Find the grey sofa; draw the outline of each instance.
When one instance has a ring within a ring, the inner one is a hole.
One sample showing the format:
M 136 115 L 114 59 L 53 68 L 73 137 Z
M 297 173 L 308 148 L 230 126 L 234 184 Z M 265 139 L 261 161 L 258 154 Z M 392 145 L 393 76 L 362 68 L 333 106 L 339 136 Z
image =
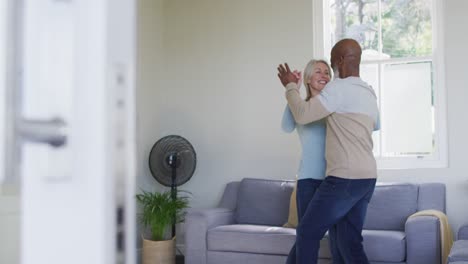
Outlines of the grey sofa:
M 246 178 L 239 182 L 228 183 L 218 207 L 209 209 L 192 210 L 187 214 L 185 228 L 185 264 L 266 264 L 285 263 L 287 255 L 295 240 L 295 229 L 281 227 L 288 218 L 290 196 L 293 189 L 294 181 L 255 179 Z M 365 250 L 371 263 L 377 264 L 403 263 L 412 264 L 440 264 L 440 232 L 438 219 L 431 216 L 408 217 L 415 212 L 428 209 L 436 209 L 445 213 L 445 185 L 438 183 L 412 184 L 406 183 L 378 183 L 369 207 L 363 233 Z M 319 263 L 331 263 L 327 237 L 320 242 Z

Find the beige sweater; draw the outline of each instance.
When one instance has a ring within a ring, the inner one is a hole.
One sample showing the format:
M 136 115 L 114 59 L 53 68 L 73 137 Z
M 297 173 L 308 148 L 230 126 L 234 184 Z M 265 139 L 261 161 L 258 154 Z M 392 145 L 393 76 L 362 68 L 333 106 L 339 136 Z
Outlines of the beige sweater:
M 298 88 L 295 83 L 289 83 L 286 87 L 286 97 L 291 111 L 297 123 L 305 124 L 319 120 L 326 117 L 327 130 L 326 137 L 326 147 L 327 175 L 350 179 L 360 179 L 377 178 L 376 163 L 372 150 L 373 149 L 372 132 L 379 129 L 379 114 L 375 94 L 372 88 L 358 77 L 349 77 L 345 79 L 336 79 L 330 82 L 319 95 L 306 102 L 300 97 Z

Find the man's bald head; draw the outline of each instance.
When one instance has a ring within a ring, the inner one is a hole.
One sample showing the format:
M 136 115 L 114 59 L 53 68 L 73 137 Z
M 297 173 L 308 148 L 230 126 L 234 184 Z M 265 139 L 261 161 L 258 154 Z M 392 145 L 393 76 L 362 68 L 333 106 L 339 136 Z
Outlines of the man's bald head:
M 358 42 L 353 39 L 342 39 L 333 46 L 331 53 L 331 65 L 334 70 L 339 72 L 339 77 L 342 78 L 353 76 L 359 77 L 359 70 L 361 58 L 362 50 Z
M 353 39 L 342 39 L 335 44 L 332 50 L 332 52 L 337 52 L 338 54 L 345 55 L 357 55 L 360 57 L 362 53 L 361 47 L 357 41 Z

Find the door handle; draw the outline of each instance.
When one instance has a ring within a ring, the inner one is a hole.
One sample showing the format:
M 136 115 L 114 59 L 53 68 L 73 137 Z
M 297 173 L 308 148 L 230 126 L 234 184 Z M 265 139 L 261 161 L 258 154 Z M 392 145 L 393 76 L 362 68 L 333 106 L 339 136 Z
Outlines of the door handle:
M 19 124 L 19 133 L 24 140 L 30 142 L 43 144 L 47 144 L 51 146 L 56 148 L 64 146 L 67 142 L 67 138 L 66 131 L 67 125 L 65 121 L 61 118 L 55 118 L 48 120 L 34 120 L 22 119 Z

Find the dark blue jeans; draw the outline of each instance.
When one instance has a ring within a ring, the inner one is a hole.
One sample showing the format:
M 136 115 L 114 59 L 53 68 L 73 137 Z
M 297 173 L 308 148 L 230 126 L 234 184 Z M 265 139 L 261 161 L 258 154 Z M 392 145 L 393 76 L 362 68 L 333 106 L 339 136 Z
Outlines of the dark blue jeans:
M 300 223 L 303 216 L 307 208 L 309 203 L 312 199 L 316 191 L 322 182 L 322 180 L 312 179 L 302 179 L 297 181 L 296 200 L 297 208 L 298 222 Z M 289 253 L 286 264 L 296 264 L 296 244 L 294 244 Z
M 354 180 L 341 178 L 332 176 L 327 176 L 319 186 L 313 197 L 309 202 L 307 208 L 302 217 L 297 228 L 296 245 L 296 263 L 301 264 L 316 264 L 318 259 L 318 253 L 320 242 L 327 230 L 331 229 L 330 235 L 330 239 L 335 241 L 336 245 L 331 247 L 334 263 L 359 264 L 365 264 L 369 263 L 362 245 L 362 230 L 368 205 L 374 191 L 376 179 L 360 179 Z M 331 228 L 335 225 L 335 230 Z
M 300 222 L 307 208 L 309 203 L 312 199 L 316 191 L 322 182 L 322 180 L 312 179 L 302 179 L 297 182 L 296 200 L 297 206 L 298 222 Z M 337 238 L 336 229 L 337 229 L 336 224 L 329 229 L 329 245 L 333 259 L 333 264 L 344 264 L 343 258 L 339 252 L 338 244 L 335 242 Z M 289 253 L 286 264 L 296 264 L 296 244 L 294 244 Z

